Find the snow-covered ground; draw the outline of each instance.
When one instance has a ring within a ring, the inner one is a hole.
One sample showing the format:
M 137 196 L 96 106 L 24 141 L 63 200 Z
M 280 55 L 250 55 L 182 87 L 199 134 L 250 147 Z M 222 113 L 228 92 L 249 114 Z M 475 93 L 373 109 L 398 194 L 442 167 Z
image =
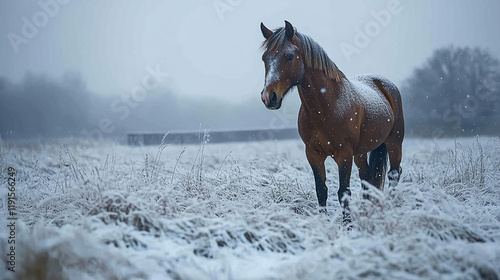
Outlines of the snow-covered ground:
M 304 147 L 301 141 L 193 145 L 189 146 L 131 147 L 110 143 L 93 147 L 76 140 L 42 144 L 0 142 L 0 212 L 4 221 L 0 227 L 1 279 L 358 279 L 499 279 L 500 272 L 500 139 L 483 137 L 452 140 L 407 139 L 404 144 L 403 179 L 395 189 L 370 190 L 375 202 L 363 201 L 358 173 L 353 171 L 351 204 L 354 220 L 351 232 L 341 226 L 341 211 L 336 195 L 338 178 L 335 163 L 330 158 L 327 162 L 329 194 L 327 215 L 318 213 L 313 177 L 304 154 Z M 10 165 L 16 169 L 17 188 L 16 273 L 6 271 L 7 229 L 6 225 L 7 169 Z

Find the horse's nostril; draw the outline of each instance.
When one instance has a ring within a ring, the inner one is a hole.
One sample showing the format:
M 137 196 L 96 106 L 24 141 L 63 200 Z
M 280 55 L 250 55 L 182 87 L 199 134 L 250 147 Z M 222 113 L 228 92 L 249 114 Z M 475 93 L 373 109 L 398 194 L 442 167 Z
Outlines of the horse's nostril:
M 276 103 L 277 101 L 277 94 L 273 91 L 271 94 L 271 101 L 272 103 Z

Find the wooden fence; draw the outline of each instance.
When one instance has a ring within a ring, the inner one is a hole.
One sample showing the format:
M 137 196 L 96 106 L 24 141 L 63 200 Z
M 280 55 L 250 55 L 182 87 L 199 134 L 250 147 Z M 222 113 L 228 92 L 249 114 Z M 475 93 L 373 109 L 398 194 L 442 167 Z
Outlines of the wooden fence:
M 284 128 L 286 129 L 262 130 L 251 130 L 229 131 L 214 131 L 203 133 L 205 132 L 176 132 L 168 133 L 167 135 L 158 133 L 132 133 L 127 135 L 128 144 L 133 146 L 152 145 L 159 145 L 165 136 L 164 143 L 169 144 L 196 144 L 201 143 L 206 133 L 207 140 L 210 143 L 240 142 L 257 141 L 276 140 L 295 139 L 299 138 L 297 128 Z

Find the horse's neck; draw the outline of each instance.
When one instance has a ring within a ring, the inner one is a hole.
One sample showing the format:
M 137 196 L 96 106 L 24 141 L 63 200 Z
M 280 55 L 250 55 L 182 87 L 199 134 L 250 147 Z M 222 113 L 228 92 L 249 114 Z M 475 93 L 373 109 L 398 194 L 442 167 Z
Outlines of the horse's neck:
M 341 98 L 343 83 L 346 82 L 345 79 L 339 82 L 326 76 L 323 71 L 317 70 L 307 70 L 302 83 L 298 85 L 298 90 L 302 105 L 305 110 L 314 114 L 318 111 L 322 111 L 326 112 L 330 111 L 338 99 Z M 326 109 L 329 107 L 330 110 Z

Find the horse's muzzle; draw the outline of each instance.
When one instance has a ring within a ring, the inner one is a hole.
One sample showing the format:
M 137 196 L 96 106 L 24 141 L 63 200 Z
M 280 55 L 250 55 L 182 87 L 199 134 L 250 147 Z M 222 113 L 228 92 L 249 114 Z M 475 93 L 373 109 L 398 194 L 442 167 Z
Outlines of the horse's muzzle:
M 261 94 L 261 98 L 266 107 L 267 108 L 273 110 L 279 109 L 281 106 L 282 97 L 278 99 L 278 98 L 277 94 L 273 91 L 270 92 L 272 93 L 268 93 L 265 89 Z

